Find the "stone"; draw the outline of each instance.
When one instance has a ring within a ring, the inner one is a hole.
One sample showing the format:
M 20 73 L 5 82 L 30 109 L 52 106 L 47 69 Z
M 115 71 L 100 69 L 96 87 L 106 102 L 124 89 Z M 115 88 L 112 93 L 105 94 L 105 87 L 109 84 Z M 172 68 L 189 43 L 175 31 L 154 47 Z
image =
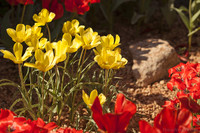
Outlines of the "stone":
M 148 40 L 141 41 L 137 43 L 131 44 L 130 44 L 129 48 L 130 52 L 132 55 L 133 63 L 132 70 L 133 76 L 136 80 L 136 85 L 139 86 L 144 87 L 162 79 L 168 76 L 168 69 L 175 66 L 180 63 L 180 61 L 175 50 L 167 41 L 159 39 L 146 39 Z

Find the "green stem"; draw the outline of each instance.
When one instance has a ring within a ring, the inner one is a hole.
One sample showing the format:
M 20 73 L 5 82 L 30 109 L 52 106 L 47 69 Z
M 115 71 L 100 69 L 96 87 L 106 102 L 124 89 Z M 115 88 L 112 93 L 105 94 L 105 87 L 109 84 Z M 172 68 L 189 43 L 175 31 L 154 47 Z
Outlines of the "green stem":
M 42 99 L 41 103 L 42 101 L 41 109 L 41 114 L 43 119 L 44 117 L 44 82 L 45 76 L 45 72 L 43 72 L 43 78 L 41 92 L 42 98 L 41 101 Z
M 49 38 L 49 42 L 51 42 L 51 36 L 50 29 L 47 23 L 46 26 L 48 32 Z
M 84 49 L 82 49 L 81 53 L 78 64 L 78 69 L 79 69 L 81 62 L 82 57 L 83 55 Z
M 22 15 L 20 23 L 22 24 L 23 22 L 24 17 L 26 8 L 26 5 L 24 5 L 22 13 Z
M 105 79 L 104 88 L 105 86 L 104 90 L 104 94 L 106 97 L 107 93 L 107 89 L 108 81 L 108 76 L 109 70 L 107 69 L 105 69 Z
M 189 33 L 191 33 L 192 29 L 192 22 L 191 17 L 192 19 L 192 13 L 191 8 L 192 0 L 190 0 L 189 3 L 189 10 L 188 8 L 189 12 Z M 190 35 L 188 39 L 189 46 L 188 47 L 188 52 L 190 52 L 191 48 L 192 35 Z
M 189 43 L 188 51 L 189 53 L 191 49 L 192 39 L 192 35 L 190 35 L 188 39 L 188 45 Z
M 78 90 L 77 92 L 76 90 L 73 96 L 73 98 L 71 110 L 71 121 L 73 124 L 74 120 L 74 116 L 75 112 L 74 113 L 75 100 Z

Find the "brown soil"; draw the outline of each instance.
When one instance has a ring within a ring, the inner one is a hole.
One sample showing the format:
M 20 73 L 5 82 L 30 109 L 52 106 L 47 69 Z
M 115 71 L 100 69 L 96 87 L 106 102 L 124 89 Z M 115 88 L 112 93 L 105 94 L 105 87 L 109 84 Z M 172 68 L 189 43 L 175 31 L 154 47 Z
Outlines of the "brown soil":
M 171 99 L 177 94 L 167 89 L 166 83 L 169 81 L 169 78 L 163 79 L 145 87 L 136 87 L 135 82 L 134 76 L 131 72 L 132 62 L 132 58 L 130 53 L 128 52 L 129 42 L 135 42 L 143 40 L 149 38 L 158 38 L 169 41 L 169 43 L 173 46 L 180 44 L 187 43 L 187 31 L 183 25 L 182 22 L 178 21 L 168 30 L 164 29 L 160 30 L 154 26 L 158 23 L 155 23 L 148 24 L 145 28 L 141 27 L 140 30 L 143 31 L 142 34 L 138 34 L 138 28 L 136 31 L 134 26 L 126 23 L 116 23 L 114 27 L 114 32 L 120 35 L 121 41 L 122 55 L 129 60 L 129 61 L 125 68 L 119 70 L 115 76 L 122 77 L 122 78 L 116 86 L 119 90 L 123 92 L 136 104 L 137 108 L 137 113 L 133 117 L 128 128 L 128 132 L 134 132 L 135 129 L 138 133 L 138 122 L 140 119 L 144 119 L 152 124 L 155 116 L 159 113 L 162 108 L 164 101 Z M 15 82 L 19 82 L 17 67 L 14 63 L 8 60 L 1 57 L 0 60 L 0 79 L 9 79 Z M 15 100 L 18 96 L 18 92 L 17 88 L 9 86 L 0 87 L 0 108 L 9 108 L 10 106 Z M 191 51 L 192 51 L 189 60 L 192 62 L 197 62 L 200 57 L 200 51 L 199 53 L 200 48 L 194 46 Z M 197 44 L 198 42 L 198 35 L 192 40 Z

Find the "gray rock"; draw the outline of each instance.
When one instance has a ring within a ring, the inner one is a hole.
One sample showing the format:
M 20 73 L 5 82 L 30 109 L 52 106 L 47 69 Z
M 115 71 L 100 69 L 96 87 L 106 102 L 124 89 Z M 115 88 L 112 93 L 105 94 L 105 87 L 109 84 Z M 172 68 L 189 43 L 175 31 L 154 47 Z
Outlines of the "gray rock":
M 146 39 L 148 40 L 137 42 L 139 43 L 132 44 L 128 47 L 132 55 L 133 61 L 132 71 L 133 73 L 134 78 L 136 78 L 136 85 L 138 86 L 142 86 L 144 87 L 154 82 L 162 79 L 168 76 L 168 69 L 177 65 L 180 61 L 175 50 L 172 46 L 170 46 L 168 42 L 160 39 Z

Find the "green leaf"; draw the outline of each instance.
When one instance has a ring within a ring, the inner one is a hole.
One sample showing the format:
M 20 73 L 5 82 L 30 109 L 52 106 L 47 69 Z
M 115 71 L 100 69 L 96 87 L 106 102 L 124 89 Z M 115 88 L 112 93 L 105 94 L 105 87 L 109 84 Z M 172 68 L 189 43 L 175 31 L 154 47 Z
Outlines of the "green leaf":
M 188 34 L 188 36 L 190 36 L 194 34 L 195 33 L 200 30 L 200 27 L 197 28 Z
M 12 104 L 9 109 L 10 110 L 12 110 L 15 105 L 19 102 L 22 101 L 22 98 L 18 98 L 20 99 L 16 99 Z
M 182 11 L 181 9 L 175 8 L 174 8 L 177 13 L 178 13 L 182 20 L 188 30 L 192 29 L 191 28 L 189 24 L 189 20 Z
M 131 24 L 133 24 L 133 25 L 137 23 L 140 19 L 144 17 L 144 15 L 143 14 L 139 14 L 136 12 L 135 11 L 131 19 Z
M 200 10 L 199 10 L 192 16 L 191 21 L 192 23 L 198 18 L 200 14 Z

